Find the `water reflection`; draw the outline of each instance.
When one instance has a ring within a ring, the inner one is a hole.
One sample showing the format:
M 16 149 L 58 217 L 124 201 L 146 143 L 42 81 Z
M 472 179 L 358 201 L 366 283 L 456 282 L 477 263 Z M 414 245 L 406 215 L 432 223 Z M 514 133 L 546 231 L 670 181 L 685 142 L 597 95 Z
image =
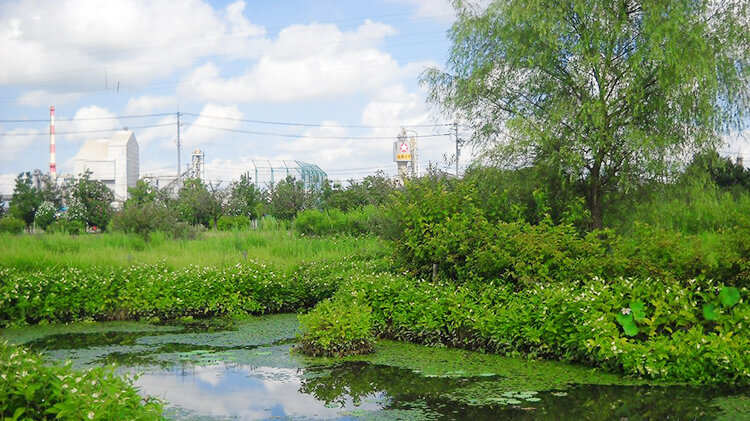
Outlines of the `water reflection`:
M 344 411 L 354 409 L 370 411 L 379 409 L 378 396 L 372 396 L 375 400 L 355 404 L 350 397 L 339 400 L 339 405 L 329 405 L 310 394 L 300 393 L 303 381 L 303 370 L 296 369 L 224 365 L 175 368 L 143 374 L 136 382 L 143 392 L 164 398 L 172 406 L 179 407 L 182 413 L 196 415 L 245 419 L 265 419 L 273 417 L 290 418 L 348 419 Z
M 26 345 L 43 352 L 51 360 L 72 360 L 79 367 L 116 363 L 121 373 L 143 372 L 136 382 L 143 394 L 159 396 L 167 401 L 167 416 L 176 419 L 354 419 L 447 419 L 569 420 L 714 419 L 720 414 L 716 398 L 732 394 L 747 395 L 748 390 L 731 391 L 681 386 L 667 387 L 578 385 L 559 390 L 521 391 L 507 388 L 525 384 L 535 376 L 550 377 L 546 372 L 515 370 L 504 372 L 506 376 L 461 377 L 456 371 L 446 373 L 447 377 L 427 376 L 403 368 L 359 362 L 314 366 L 289 351 L 298 325 L 293 314 L 240 320 L 216 320 L 160 327 L 103 323 L 81 327 L 73 335 L 68 328 L 33 327 L 16 334 L 26 338 Z

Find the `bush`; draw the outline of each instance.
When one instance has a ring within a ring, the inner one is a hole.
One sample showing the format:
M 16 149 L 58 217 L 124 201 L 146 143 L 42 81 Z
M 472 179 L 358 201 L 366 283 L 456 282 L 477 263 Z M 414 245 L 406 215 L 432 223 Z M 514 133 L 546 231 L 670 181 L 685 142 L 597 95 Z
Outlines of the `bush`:
M 244 216 L 230 216 L 224 215 L 219 218 L 217 224 L 218 230 L 222 231 L 239 230 L 245 230 L 250 228 L 251 221 L 248 217 Z
M 47 227 L 46 232 L 51 233 L 60 233 L 72 235 L 80 235 L 86 233 L 86 228 L 84 222 L 77 220 L 71 220 L 63 218 L 52 223 Z
M 322 236 L 327 235 L 352 235 L 354 236 L 371 234 L 380 232 L 379 226 L 382 222 L 382 212 L 375 206 L 369 205 L 345 213 L 337 209 L 331 209 L 324 211 L 313 209 L 299 212 L 293 222 L 294 229 L 301 234 Z
M 460 282 L 501 279 L 520 288 L 531 284 L 558 281 L 575 283 L 596 276 L 609 278 L 626 277 L 652 277 L 674 281 L 693 278 L 702 275 L 721 280 L 730 285 L 750 286 L 750 220 L 746 216 L 744 201 L 735 202 L 726 195 L 722 195 L 720 206 L 705 206 L 712 211 L 696 211 L 697 205 L 682 211 L 692 217 L 668 216 L 670 220 L 706 221 L 702 224 L 690 223 L 678 229 L 664 222 L 655 226 L 636 222 L 623 236 L 609 229 L 583 234 L 572 225 L 553 224 L 550 218 L 542 217 L 540 223 L 532 224 L 520 219 L 508 221 L 497 215 L 504 208 L 488 205 L 478 194 L 479 188 L 470 182 L 428 178 L 408 183 L 404 190 L 395 195 L 386 215 L 391 224 L 389 237 L 394 245 L 394 255 L 401 267 L 417 278 L 432 278 L 435 268 L 440 279 L 450 279 Z M 713 216 L 734 208 L 732 215 L 715 226 Z
M 378 336 L 429 344 L 442 344 L 515 356 L 524 355 L 581 362 L 632 375 L 673 381 L 706 384 L 728 384 L 742 386 L 750 384 L 750 335 L 746 328 L 750 315 L 747 288 L 734 288 L 702 278 L 679 282 L 646 279 L 582 280 L 578 285 L 562 282 L 535 286 L 519 291 L 497 282 L 469 283 L 458 286 L 449 282 L 413 281 L 391 275 L 356 275 L 338 291 L 332 300 L 347 303 L 353 300 L 372 309 L 372 326 Z
M 297 349 L 304 354 L 312 356 L 326 356 L 341 357 L 349 355 L 358 355 L 374 352 L 374 337 L 372 331 L 372 311 L 370 307 L 358 304 L 354 301 L 346 301 L 341 300 L 333 301 L 327 299 L 321 302 L 311 312 L 298 316 L 302 332 Z
M 55 221 L 56 215 L 56 210 L 55 206 L 52 202 L 48 201 L 43 201 L 35 213 L 35 223 L 36 227 L 46 230 L 49 225 Z
M 176 213 L 174 210 L 159 202 L 148 202 L 141 204 L 132 204 L 127 206 L 116 214 L 112 221 L 112 230 L 117 231 L 136 234 L 144 238 L 148 238 L 150 233 L 159 231 L 167 234 L 176 239 L 192 238 L 196 237 L 199 229 L 194 229 L 187 223 L 178 221 Z
M 0 343 L 0 419 L 46 419 L 59 418 L 63 419 L 96 420 L 128 419 L 135 420 L 161 420 L 162 404 L 159 400 L 141 397 L 129 378 L 121 378 L 115 375 L 113 367 L 95 368 L 85 371 L 76 371 L 69 365 L 45 365 L 41 357 L 21 347 Z
M 4 217 L 0 219 L 0 232 L 4 232 L 14 234 L 21 234 L 26 226 L 23 220 L 12 217 Z
M 67 267 L 52 267 L 41 270 L 25 271 L 6 267 L 0 269 L 0 327 L 41 322 L 67 322 L 88 319 L 104 320 L 149 318 L 172 319 L 183 316 L 240 315 L 295 311 L 310 306 L 332 295 L 339 284 L 333 277 L 308 275 L 306 270 L 287 275 L 268 265 L 249 260 L 245 263 L 223 268 L 190 266 L 173 270 L 162 264 L 133 266 L 122 268 L 88 267 L 84 270 Z

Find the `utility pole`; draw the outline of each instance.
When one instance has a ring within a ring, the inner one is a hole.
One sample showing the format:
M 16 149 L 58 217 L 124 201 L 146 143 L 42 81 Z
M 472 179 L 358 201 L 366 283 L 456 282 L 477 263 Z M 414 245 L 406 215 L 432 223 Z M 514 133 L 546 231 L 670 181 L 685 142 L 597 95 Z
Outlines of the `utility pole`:
M 459 176 L 459 168 L 460 146 L 460 140 L 458 136 L 458 123 L 454 121 L 454 130 L 456 146 L 455 163 L 456 166 L 455 171 L 456 178 L 460 177 Z
M 177 149 L 177 180 L 181 179 L 180 178 L 181 164 L 181 147 L 180 128 L 181 124 L 180 123 L 180 117 L 179 106 L 176 114 L 177 120 L 177 137 L 176 141 Z

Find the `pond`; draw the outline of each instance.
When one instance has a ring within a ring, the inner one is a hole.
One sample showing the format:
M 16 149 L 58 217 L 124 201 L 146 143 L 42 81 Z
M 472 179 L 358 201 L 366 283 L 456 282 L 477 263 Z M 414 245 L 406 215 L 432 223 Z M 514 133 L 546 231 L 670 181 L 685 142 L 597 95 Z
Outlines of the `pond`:
M 606 419 L 750 419 L 748 390 L 731 390 L 679 385 L 650 384 L 605 373 L 589 368 L 561 363 L 518 359 L 452 349 L 427 347 L 390 341 L 378 341 L 375 354 L 342 360 L 304 357 L 292 352 L 297 326 L 296 315 L 284 314 L 240 319 L 187 320 L 169 325 L 128 322 L 87 323 L 64 326 L 37 326 L 0 331 L 3 339 L 27 346 L 45 355 L 48 360 L 69 360 L 79 368 L 116 363 L 121 374 L 138 375 L 135 384 L 142 392 L 166 400 L 166 417 L 173 419 L 429 419 L 597 420 Z

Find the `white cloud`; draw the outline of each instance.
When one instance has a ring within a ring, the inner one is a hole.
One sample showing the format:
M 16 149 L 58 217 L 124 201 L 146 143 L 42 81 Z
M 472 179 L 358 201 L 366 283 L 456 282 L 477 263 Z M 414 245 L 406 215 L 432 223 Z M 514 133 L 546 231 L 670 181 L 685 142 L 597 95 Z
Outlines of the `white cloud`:
M 413 5 L 416 9 L 415 15 L 419 17 L 434 19 L 440 22 L 452 22 L 455 18 L 455 13 L 450 0 L 390 0 L 394 2 L 404 2 Z
M 736 159 L 738 155 L 742 157 L 746 167 L 750 167 L 750 128 L 747 128 L 741 131 L 728 134 L 723 137 L 724 143 L 722 150 L 724 151 L 724 155 L 731 157 L 732 159 Z
M 378 44 L 386 37 L 396 32 L 391 26 L 367 20 L 354 31 L 341 32 L 336 25 L 327 24 L 293 25 L 282 30 L 277 38 L 255 66 L 237 76 L 223 77 L 219 68 L 211 61 L 197 68 L 180 83 L 179 96 L 222 103 L 232 102 L 265 101 L 284 102 L 345 95 L 361 92 L 374 93 L 386 85 L 402 78 L 412 76 L 424 66 L 407 65 L 403 67 L 389 54 L 379 49 Z
M 133 114 L 137 115 L 142 114 L 149 114 L 157 111 L 162 112 L 166 110 L 176 112 L 177 101 L 174 96 L 153 96 L 146 95 L 138 97 L 132 97 L 128 102 L 125 110 L 125 114 Z
M 49 144 L 49 135 L 37 129 L 18 128 L 5 131 L 3 130 L 4 135 L 0 135 L 0 150 L 3 150 L 0 154 L 0 163 L 10 163 L 16 161 L 22 153 L 27 151 L 32 145 L 36 146 L 35 151 L 41 149 L 39 146 Z M 46 150 L 50 150 L 48 146 Z
M 453 152 L 455 146 L 449 136 L 432 137 L 436 133 L 445 133 L 450 130 L 442 126 L 431 126 L 433 122 L 424 105 L 423 94 L 419 92 L 408 92 L 403 85 L 394 85 L 384 89 L 362 109 L 361 125 L 374 127 L 367 129 L 347 128 L 334 121 L 323 121 L 319 127 L 308 128 L 295 140 L 275 143 L 275 148 L 266 151 L 271 157 L 258 155 L 211 160 L 207 166 L 208 177 L 226 181 L 238 178 L 241 173 L 248 171 L 255 178 L 254 167 L 260 167 L 258 177 L 261 184 L 270 179 L 269 165 L 276 167 L 275 180 L 285 176 L 283 159 L 291 166 L 290 160 L 298 160 L 317 165 L 329 174 L 329 179 L 338 180 L 358 179 L 382 169 L 389 173 L 395 173 L 396 166 L 392 161 L 392 148 L 401 126 L 424 126 L 415 128 L 418 134 L 425 137 L 419 139 L 420 168 L 424 169 L 429 161 L 442 163 L 444 154 Z
M 154 125 L 159 127 L 152 127 L 135 130 L 135 136 L 140 148 L 141 148 L 155 141 L 165 141 L 161 143 L 173 142 L 176 138 L 176 115 L 174 116 L 168 116 L 161 119 Z
M 186 148 L 195 148 L 213 144 L 222 139 L 225 139 L 229 136 L 225 130 L 218 130 L 207 127 L 219 127 L 229 129 L 237 129 L 242 123 L 236 120 L 243 118 L 243 114 L 236 105 L 224 106 L 213 104 L 207 104 L 202 110 L 197 118 L 191 122 L 187 124 L 187 129 L 181 137 L 183 144 Z
M 190 66 L 197 58 L 220 55 L 234 59 L 256 57 L 265 47 L 265 28 L 251 24 L 242 14 L 245 6 L 241 1 L 230 4 L 223 10 L 214 10 L 208 3 L 198 0 L 177 0 L 158 2 L 147 0 L 113 0 L 105 2 L 92 2 L 81 0 L 23 0 L 18 2 L 3 2 L 0 6 L 0 56 L 14 58 L 4 62 L 0 69 L 0 85 L 33 86 L 37 89 L 62 93 L 114 89 L 118 83 L 124 88 L 137 86 L 168 75 L 177 69 Z
M 358 147 L 357 142 L 369 142 L 369 140 L 359 141 L 345 138 L 348 134 L 346 129 L 340 126 L 335 121 L 324 121 L 320 127 L 307 129 L 300 138 L 280 144 L 278 149 L 293 155 L 296 159 L 315 164 L 324 169 L 342 165 L 346 166 L 352 164 L 352 159 L 357 153 Z
M 0 175 L 0 195 L 9 196 L 13 193 L 15 185 L 15 180 L 18 174 L 16 173 L 5 173 Z M 6 201 L 5 205 L 7 206 L 9 201 Z
M 122 128 L 123 124 L 117 119 L 115 114 L 107 109 L 97 106 L 87 106 L 79 109 L 70 121 L 64 120 L 56 120 L 56 132 L 61 134 L 64 138 L 66 142 L 80 143 L 86 140 L 107 138 L 111 137 L 111 133 Z
M 41 106 L 53 104 L 59 106 L 74 101 L 80 97 L 81 93 L 56 93 L 45 90 L 34 90 L 23 93 L 18 100 L 19 105 L 28 106 Z

